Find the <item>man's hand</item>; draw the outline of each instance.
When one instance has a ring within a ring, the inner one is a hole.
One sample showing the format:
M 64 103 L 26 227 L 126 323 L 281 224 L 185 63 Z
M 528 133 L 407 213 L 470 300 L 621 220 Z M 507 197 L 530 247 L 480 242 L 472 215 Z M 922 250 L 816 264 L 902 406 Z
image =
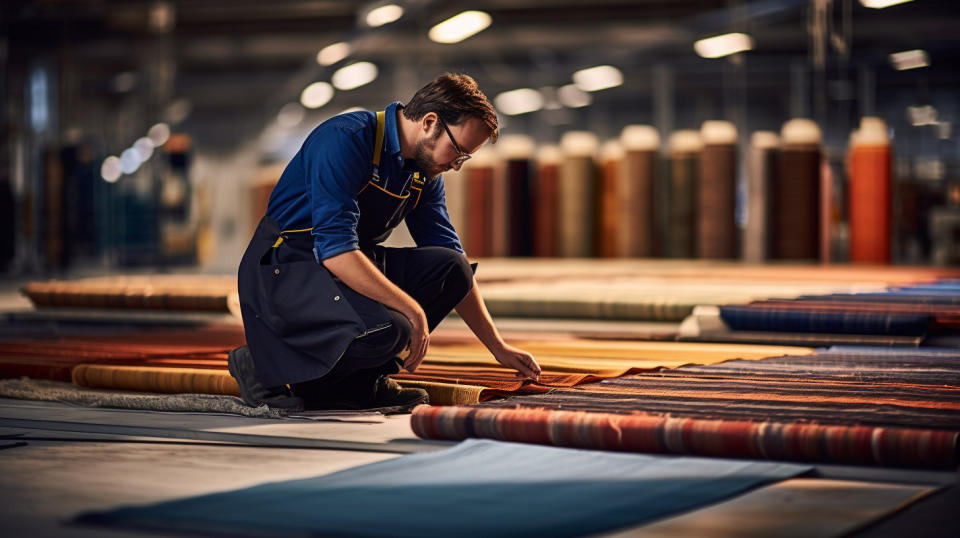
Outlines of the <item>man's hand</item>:
M 537 362 L 531 354 L 508 344 L 504 343 L 501 348 L 496 350 L 494 354 L 495 359 L 501 364 L 505 366 L 516 370 L 526 377 L 535 381 L 539 381 L 541 369 Z
M 413 373 L 417 369 L 424 359 L 429 345 L 429 337 L 428 322 L 423 310 L 418 305 L 414 312 L 405 314 L 410 322 L 412 327 L 409 344 L 410 353 L 404 360 L 404 367 L 408 372 Z

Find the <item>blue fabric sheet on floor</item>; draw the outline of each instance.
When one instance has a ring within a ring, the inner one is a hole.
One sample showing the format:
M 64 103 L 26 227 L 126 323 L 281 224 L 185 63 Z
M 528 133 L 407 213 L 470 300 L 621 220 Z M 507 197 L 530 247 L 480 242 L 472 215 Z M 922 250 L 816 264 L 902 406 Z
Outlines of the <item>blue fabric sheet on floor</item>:
M 654 456 L 570 449 L 471 439 L 443 451 L 405 456 L 314 478 L 266 484 L 240 490 L 80 516 L 78 522 L 205 535 L 257 536 L 581 536 L 633 525 L 715 502 L 763 484 L 799 475 L 809 470 L 810 466 L 737 460 Z

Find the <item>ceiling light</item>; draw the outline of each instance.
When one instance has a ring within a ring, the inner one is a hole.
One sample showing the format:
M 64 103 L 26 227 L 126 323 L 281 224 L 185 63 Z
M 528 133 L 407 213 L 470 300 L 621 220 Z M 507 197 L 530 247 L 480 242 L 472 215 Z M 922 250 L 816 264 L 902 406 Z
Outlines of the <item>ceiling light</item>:
M 168 125 L 164 123 L 157 123 L 150 128 L 147 135 L 155 147 L 159 147 L 166 143 L 170 136 L 170 129 Z
M 326 104 L 332 99 L 334 92 L 333 88 L 329 83 L 323 82 L 316 82 L 306 87 L 301 94 L 300 99 L 301 104 L 306 108 L 315 109 L 321 107 Z
M 126 174 L 131 174 L 137 171 L 142 163 L 140 154 L 133 148 L 128 148 L 122 152 L 120 156 L 120 160 L 121 170 Z
M 588 93 L 582 90 L 573 84 L 569 84 L 558 89 L 557 94 L 560 103 L 569 108 L 578 108 L 587 106 L 592 103 L 592 96 Z
M 144 162 L 152 156 L 154 149 L 153 142 L 147 137 L 141 137 L 136 141 L 132 147 L 139 155 L 142 162 Z
M 925 50 L 916 49 L 890 54 L 889 58 L 892 65 L 895 69 L 900 71 L 925 67 L 930 65 L 928 55 Z
M 369 83 L 376 79 L 378 75 L 378 70 L 375 64 L 368 62 L 357 62 L 341 68 L 336 71 L 332 76 L 331 81 L 334 87 L 341 90 L 351 90 Z
M 881 9 L 895 5 L 905 3 L 912 1 L 913 0 L 860 0 L 860 3 L 864 6 L 868 8 Z
M 596 91 L 618 86 L 623 83 L 623 76 L 619 69 L 615 67 L 607 65 L 603 65 L 581 70 L 574 73 L 572 78 L 575 85 L 581 90 L 589 92 Z
M 301 104 L 295 102 L 291 102 L 283 106 L 278 113 L 276 120 L 278 125 L 283 128 L 293 128 L 300 124 L 305 116 L 305 111 Z
M 528 88 L 523 88 L 501 93 L 495 97 L 495 104 L 498 111 L 507 115 L 517 115 L 531 112 L 542 109 L 544 103 L 544 99 L 541 93 L 536 90 Z
M 336 63 L 344 59 L 351 53 L 352 49 L 351 45 L 346 42 L 338 42 L 327 46 L 320 50 L 317 55 L 316 60 L 318 64 L 328 66 Z
M 429 31 L 428 35 L 431 40 L 440 43 L 456 43 L 464 40 L 476 34 L 490 26 L 492 20 L 489 14 L 484 12 L 471 10 L 462 12 L 432 27 Z
M 366 24 L 371 27 L 378 27 L 395 21 L 402 17 L 404 11 L 401 6 L 394 4 L 387 4 L 375 8 L 369 11 L 365 18 Z
M 915 126 L 934 125 L 938 124 L 938 112 L 932 105 L 924 105 L 922 106 L 908 106 L 908 116 L 912 125 Z
M 700 56 L 706 58 L 717 58 L 745 51 L 752 50 L 754 46 L 753 38 L 747 34 L 739 33 L 730 33 L 699 40 L 694 43 L 694 50 Z
M 121 163 L 119 158 L 115 156 L 109 156 L 103 161 L 101 168 L 101 175 L 104 180 L 109 183 L 113 183 L 117 181 L 122 174 Z

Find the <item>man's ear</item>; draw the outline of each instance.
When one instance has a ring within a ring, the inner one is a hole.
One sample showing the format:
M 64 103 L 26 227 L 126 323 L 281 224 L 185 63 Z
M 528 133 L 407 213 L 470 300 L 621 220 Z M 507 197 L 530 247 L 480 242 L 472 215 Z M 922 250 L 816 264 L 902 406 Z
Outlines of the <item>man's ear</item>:
M 420 127 L 424 134 L 430 134 L 438 122 L 438 115 L 434 112 L 428 112 L 421 118 L 420 123 Z

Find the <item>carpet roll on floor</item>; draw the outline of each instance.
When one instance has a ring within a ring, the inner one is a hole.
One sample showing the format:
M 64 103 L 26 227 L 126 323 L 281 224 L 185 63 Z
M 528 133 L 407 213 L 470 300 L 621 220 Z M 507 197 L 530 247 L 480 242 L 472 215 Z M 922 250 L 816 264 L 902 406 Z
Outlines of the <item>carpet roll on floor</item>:
M 696 206 L 699 178 L 699 161 L 703 146 L 699 132 L 691 130 L 681 130 L 671 134 L 669 141 L 669 179 L 667 185 L 667 208 L 664 255 L 673 258 L 690 258 L 695 257 L 697 241 Z
M 533 254 L 538 257 L 557 257 L 559 252 L 558 244 L 559 192 L 559 170 L 564 156 L 558 146 L 552 145 L 546 145 L 541 147 L 537 153 L 537 175 L 533 190 L 534 198 L 532 207 L 533 217 Z
M 505 162 L 505 187 L 507 214 L 505 223 L 507 248 L 505 254 L 511 256 L 532 256 L 532 213 L 531 208 L 533 201 L 531 192 L 533 175 L 532 159 L 536 148 L 533 139 L 525 135 L 508 135 L 502 137 L 496 145 Z
M 821 220 L 820 216 L 821 196 L 821 151 L 822 135 L 819 127 L 811 120 L 798 118 L 787 121 L 780 132 L 782 145 L 772 193 L 773 234 L 771 259 L 820 259 Z
M 79 386 L 148 392 L 217 394 L 241 396 L 236 382 L 227 371 L 202 369 L 81 364 L 74 367 L 72 371 L 72 382 Z
M 732 259 L 738 257 L 738 235 L 735 218 L 736 199 L 737 145 L 738 132 L 732 122 L 711 120 L 704 122 L 701 128 L 700 135 L 704 145 L 700 157 L 699 185 L 697 189 L 697 257 L 708 259 Z
M 657 129 L 647 125 L 628 125 L 622 131 L 620 140 L 625 150 L 617 192 L 617 222 L 621 223 L 617 238 L 617 254 L 622 257 L 652 257 L 660 254 L 658 216 L 658 197 L 660 193 L 657 185 L 660 138 Z
M 647 415 L 624 415 L 532 409 L 495 409 L 472 407 L 447 407 L 419 406 L 412 412 L 411 427 L 420 438 L 457 440 L 480 438 L 569 447 L 653 453 L 702 455 L 706 456 L 904 466 L 913 467 L 949 468 L 957 465 L 958 432 L 864 426 L 831 426 L 814 424 L 692 419 Z
M 38 307 L 64 307 L 199 311 L 228 312 L 229 295 L 236 295 L 236 276 L 193 275 L 155 275 L 98 277 L 64 281 L 29 282 L 20 290 Z
M 623 161 L 625 154 L 622 144 L 617 140 L 609 140 L 602 146 L 600 154 L 600 172 L 596 187 L 595 199 L 596 203 L 597 225 L 595 233 L 596 254 L 601 257 L 610 258 L 617 256 L 617 247 L 623 226 L 619 218 L 618 207 L 618 187 L 621 182 Z
M 891 262 L 892 204 L 891 146 L 886 124 L 882 119 L 874 117 L 862 117 L 859 129 L 851 135 L 849 158 L 849 215 L 850 237 L 850 261 L 863 263 L 886 264 Z
M 752 134 L 748 155 L 747 172 L 747 212 L 746 227 L 744 233 L 743 250 L 744 260 L 751 262 L 761 262 L 767 259 L 771 251 L 772 212 L 771 193 L 773 179 L 777 169 L 776 163 L 779 152 L 780 140 L 776 133 L 769 131 L 757 131 Z
M 595 191 L 596 169 L 594 158 L 598 148 L 598 140 L 594 134 L 584 131 L 572 131 L 563 135 L 561 142 L 561 149 L 564 155 L 559 178 L 558 253 L 559 257 L 578 257 L 585 258 L 595 256 L 595 232 L 597 224 Z

